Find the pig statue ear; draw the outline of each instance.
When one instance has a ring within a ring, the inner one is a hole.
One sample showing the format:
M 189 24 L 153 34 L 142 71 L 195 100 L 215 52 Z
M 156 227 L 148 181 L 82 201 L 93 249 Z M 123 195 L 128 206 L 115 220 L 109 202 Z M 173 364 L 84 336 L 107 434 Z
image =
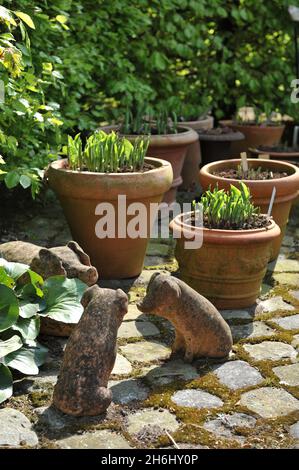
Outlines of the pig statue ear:
M 121 309 L 121 313 L 126 314 L 128 310 L 128 298 L 126 294 L 121 289 L 117 289 L 116 292 L 116 300 Z
M 150 284 L 154 281 L 155 278 L 161 274 L 161 273 L 157 271 L 158 272 L 153 273 L 149 281 L 147 289 L 149 289 Z
M 94 286 L 88 288 L 84 293 L 81 299 L 81 303 L 84 308 L 86 308 L 89 303 L 92 299 L 94 297 L 99 293 L 100 289 L 98 285 L 94 285 Z
M 56 275 L 61 275 L 68 276 L 63 266 L 60 258 L 55 254 L 49 250 L 45 248 L 41 248 L 38 253 L 38 255 L 34 257 L 30 265 L 30 268 L 40 274 L 45 279 L 51 276 Z
M 181 294 L 181 290 L 175 278 L 170 277 L 172 276 L 167 276 L 163 281 L 163 290 L 172 294 L 173 295 L 178 299 L 180 298 Z
M 90 258 L 83 250 L 76 241 L 70 241 L 67 243 L 67 247 L 71 249 L 78 257 L 82 264 L 87 266 L 91 266 Z

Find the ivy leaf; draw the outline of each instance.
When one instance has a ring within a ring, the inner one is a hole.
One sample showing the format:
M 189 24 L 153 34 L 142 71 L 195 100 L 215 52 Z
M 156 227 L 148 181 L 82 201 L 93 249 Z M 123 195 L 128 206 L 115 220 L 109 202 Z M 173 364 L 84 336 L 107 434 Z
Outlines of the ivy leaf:
M 7 173 L 4 180 L 6 185 L 8 189 L 11 189 L 17 186 L 20 180 L 20 176 L 18 172 L 14 170 L 12 170 Z
M 24 339 L 25 340 L 35 340 L 39 333 L 40 327 L 40 319 L 36 316 L 32 318 L 19 318 L 16 324 L 12 326 L 12 330 L 17 331 L 19 331 Z M 0 355 L 1 357 L 1 352 Z
M 29 15 L 25 13 L 18 11 L 14 11 L 15 15 L 17 16 L 32 29 L 35 29 L 35 26 L 33 21 Z
M 30 346 L 26 345 L 19 350 L 15 351 L 8 355 L 3 359 L 3 363 L 8 366 L 21 372 L 27 375 L 37 375 L 39 371 L 38 367 L 43 363 L 46 357 L 47 353 L 47 349 L 37 343 L 33 342 L 34 346 Z
M 1 340 L 0 338 L 0 358 L 2 358 L 15 351 L 21 348 L 23 344 L 22 340 L 19 335 L 15 335 L 10 338 L 6 340 Z
M 5 270 L 8 275 L 15 281 L 19 278 L 29 270 L 29 266 L 25 264 L 21 263 L 19 263 L 9 262 L 2 258 L 0 258 L 0 266 L 2 266 Z
M 24 189 L 28 189 L 26 188 L 30 187 L 31 183 L 31 179 L 26 175 L 22 175 L 20 178 L 20 184 Z

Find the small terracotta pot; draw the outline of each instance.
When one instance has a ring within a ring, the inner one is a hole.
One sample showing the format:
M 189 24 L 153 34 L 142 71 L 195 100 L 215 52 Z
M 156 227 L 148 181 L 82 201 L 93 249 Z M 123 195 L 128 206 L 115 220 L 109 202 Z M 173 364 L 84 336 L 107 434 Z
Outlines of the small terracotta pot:
M 92 264 L 97 268 L 101 279 L 111 279 L 128 278 L 138 276 L 142 270 L 148 240 L 153 221 L 150 212 L 150 203 L 160 203 L 164 193 L 170 188 L 173 176 L 170 163 L 161 159 L 146 158 L 146 162 L 153 165 L 154 169 L 141 173 L 104 173 L 72 171 L 67 169 L 67 159 L 58 160 L 50 164 L 48 172 L 49 185 L 57 194 L 62 206 L 73 237 L 90 256 Z M 130 238 L 126 236 L 126 229 L 130 220 L 134 219 L 135 215 L 126 215 L 122 224 L 125 231 L 124 235 L 118 236 L 118 208 L 118 195 L 125 195 L 127 208 L 130 203 L 143 203 L 146 208 L 147 225 L 146 238 Z M 95 230 L 96 225 L 101 216 L 94 214 L 98 203 L 110 203 L 115 212 L 115 238 L 97 238 Z
M 288 176 L 280 179 L 264 180 L 257 181 L 253 180 L 242 180 L 249 187 L 252 197 L 252 201 L 254 205 L 260 207 L 262 213 L 267 213 L 274 185 L 276 188 L 276 195 L 272 211 L 272 216 L 281 229 L 281 236 L 274 241 L 273 249 L 272 260 L 277 258 L 288 220 L 291 207 L 293 202 L 297 197 L 299 189 L 299 169 L 295 166 L 289 163 L 278 161 L 262 159 L 248 159 L 249 167 L 254 168 L 259 167 L 277 172 L 286 172 Z M 199 175 L 199 179 L 204 192 L 210 187 L 214 188 L 217 184 L 219 189 L 229 190 L 231 185 L 239 186 L 241 180 L 220 177 L 212 174 L 216 171 L 222 171 L 226 169 L 237 168 L 242 162 L 238 159 L 226 161 L 221 161 L 209 164 L 201 168 Z
M 202 161 L 203 165 L 212 162 L 231 158 L 239 156 L 233 153 L 233 144 L 240 141 L 244 140 L 244 135 L 240 132 L 231 130 L 231 133 L 222 134 L 216 135 L 218 134 L 199 133 L 199 138 L 201 150 L 202 157 Z
M 245 138 L 243 141 L 235 142 L 232 146 L 232 150 L 236 157 L 242 152 L 247 152 L 251 146 L 254 148 L 260 145 L 270 146 L 279 144 L 280 141 L 285 128 L 285 126 L 283 125 L 264 126 L 260 125 L 247 125 L 237 124 L 230 120 L 219 120 L 220 125 L 229 127 L 244 134 Z
M 186 154 L 181 176 L 182 176 L 183 182 L 179 189 L 188 190 L 192 189 L 197 181 L 197 175 L 198 169 L 201 163 L 201 151 L 199 141 L 197 141 L 189 145 Z M 212 116 L 208 116 L 207 118 L 194 121 L 185 121 L 180 123 L 181 125 L 186 126 L 196 131 L 199 131 L 203 129 L 212 129 L 214 124 L 214 119 Z
M 271 253 L 272 243 L 280 236 L 280 229 L 274 221 L 265 229 L 241 230 L 217 230 L 204 228 L 192 227 L 188 219 L 182 219 L 192 213 L 179 215 L 170 223 L 170 227 L 177 239 L 176 243 L 175 256 L 178 261 L 181 279 L 202 295 L 207 298 L 219 309 L 232 309 L 249 307 L 254 304 L 260 292 L 261 283 L 266 272 Z M 185 249 L 184 244 L 185 240 L 190 241 L 194 235 L 194 230 L 203 232 L 203 244 L 201 248 L 195 249 Z
M 181 174 L 188 146 L 193 143 L 198 141 L 198 135 L 194 130 L 183 126 L 178 126 L 179 132 L 175 134 L 155 135 L 150 135 L 150 142 L 147 154 L 147 156 L 156 158 L 157 157 L 167 161 L 171 163 L 173 171 L 173 181 L 171 187 L 168 192 L 165 193 L 163 200 L 166 204 L 171 204 L 176 201 L 176 195 L 178 187 L 182 184 L 182 179 Z M 134 135 L 124 135 L 128 140 L 133 141 L 138 137 Z
M 249 148 L 249 153 L 250 151 L 251 156 L 255 157 L 259 157 L 259 156 L 263 157 L 263 155 L 269 155 L 270 159 L 279 160 L 283 160 L 285 161 L 299 158 L 299 150 L 298 152 L 294 151 L 290 152 L 284 152 L 272 150 L 263 150 L 256 148 Z

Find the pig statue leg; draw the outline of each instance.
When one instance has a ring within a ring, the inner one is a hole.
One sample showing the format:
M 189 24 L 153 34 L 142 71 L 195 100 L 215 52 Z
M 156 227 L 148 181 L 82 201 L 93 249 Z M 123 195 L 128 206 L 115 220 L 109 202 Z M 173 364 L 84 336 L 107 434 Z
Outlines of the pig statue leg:
M 185 350 L 184 361 L 190 363 L 193 361 L 194 355 L 194 351 L 195 351 L 193 343 L 193 339 L 189 337 L 187 337 L 186 339 L 185 337 L 186 346 Z
M 174 342 L 172 346 L 172 355 L 173 355 L 181 351 L 185 352 L 186 346 L 184 337 L 176 328 L 175 331 L 175 338 Z

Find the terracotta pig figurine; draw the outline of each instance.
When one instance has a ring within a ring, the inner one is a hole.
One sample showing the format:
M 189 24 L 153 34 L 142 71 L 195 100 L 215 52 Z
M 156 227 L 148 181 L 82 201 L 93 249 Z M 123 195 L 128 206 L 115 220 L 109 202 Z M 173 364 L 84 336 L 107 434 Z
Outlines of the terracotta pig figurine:
M 86 290 L 81 302 L 85 309 L 83 314 L 78 324 L 68 340 L 64 354 L 63 361 L 57 383 L 54 390 L 53 401 L 54 406 L 66 414 L 77 416 L 92 416 L 102 414 L 110 405 L 112 398 L 112 393 L 107 387 L 108 381 L 116 359 L 116 342 L 118 329 L 128 308 L 128 297 L 121 289 L 116 290 L 100 288 L 96 285 Z
M 23 263 L 29 265 L 31 269 L 39 274 L 45 279 L 54 275 L 64 275 L 69 278 L 78 278 L 83 282 L 90 286 L 96 283 L 98 279 L 98 273 L 95 267 L 91 266 L 90 258 L 75 241 L 68 242 L 66 246 L 55 247 L 47 249 L 27 242 L 19 241 L 12 241 L 0 245 L 0 257 L 4 258 L 8 261 Z
M 229 327 L 216 308 L 206 298 L 202 296 L 182 281 L 167 274 L 154 273 L 151 278 L 147 288 L 146 297 L 137 305 L 140 311 L 160 316 L 165 318 L 172 322 L 175 328 L 175 340 L 172 346 L 172 354 L 180 352 L 184 354 L 184 361 L 189 362 L 196 358 L 203 357 L 226 357 L 229 353 L 232 347 L 232 335 Z

